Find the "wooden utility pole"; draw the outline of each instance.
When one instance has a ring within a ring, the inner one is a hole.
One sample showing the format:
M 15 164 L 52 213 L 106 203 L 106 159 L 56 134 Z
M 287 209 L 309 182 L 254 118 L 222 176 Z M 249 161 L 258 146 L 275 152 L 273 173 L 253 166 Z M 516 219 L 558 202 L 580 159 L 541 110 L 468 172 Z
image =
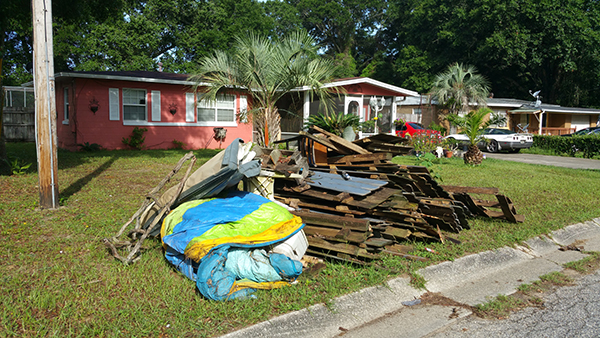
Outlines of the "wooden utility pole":
M 57 150 L 56 115 L 54 74 L 51 0 L 32 0 L 33 22 L 33 44 L 35 108 L 36 121 L 35 125 L 36 133 L 36 145 L 38 166 L 40 201 L 40 207 L 54 209 L 59 206 L 57 172 Z

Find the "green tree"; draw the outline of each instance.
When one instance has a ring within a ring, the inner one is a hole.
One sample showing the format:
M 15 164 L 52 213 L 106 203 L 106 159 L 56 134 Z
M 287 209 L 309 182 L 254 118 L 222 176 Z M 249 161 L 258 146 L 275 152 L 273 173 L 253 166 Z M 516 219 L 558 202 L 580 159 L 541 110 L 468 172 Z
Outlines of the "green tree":
M 483 155 L 477 144 L 486 141 L 482 133 L 482 129 L 486 128 L 495 121 L 491 120 L 484 120 L 487 115 L 492 113 L 491 109 L 487 108 L 481 108 L 477 110 L 469 112 L 466 116 L 461 116 L 452 114 L 448 116 L 448 119 L 451 124 L 458 126 L 461 130 L 461 134 L 466 135 L 469 141 L 467 152 L 464 155 L 464 160 L 465 164 L 474 165 L 480 165 L 483 159 Z
M 317 56 L 318 47 L 313 39 L 304 31 L 297 31 L 287 35 L 281 39 L 270 39 L 266 36 L 253 33 L 236 37 L 235 43 L 228 52 L 218 50 L 212 55 L 201 60 L 198 73 L 189 78 L 197 83 L 196 88 L 202 88 L 205 93 L 202 99 L 214 101 L 220 92 L 232 89 L 247 89 L 252 99 L 249 108 L 260 136 L 258 142 L 268 147 L 280 136 L 280 115 L 275 103 L 283 96 L 296 88 L 306 86 L 311 87 L 311 96 L 315 95 L 323 102 L 327 103 L 331 102 L 330 90 L 322 85 L 330 80 L 335 68 L 332 62 Z M 201 87 L 202 83 L 208 83 L 209 86 Z
M 164 70 L 168 72 L 194 72 L 200 59 L 218 49 L 226 49 L 234 42 L 234 37 L 239 31 L 252 30 L 264 33 L 272 31 L 273 22 L 267 18 L 261 4 L 251 0 L 215 0 L 207 1 L 185 0 L 149 0 L 134 2 L 124 10 L 124 14 L 114 16 L 102 22 L 91 22 L 78 25 L 63 25 L 56 38 L 56 54 L 63 58 L 61 64 L 71 69 L 80 70 L 158 70 L 158 62 L 162 62 Z
M 410 63 L 410 57 L 398 52 L 410 45 L 427 57 L 429 68 L 422 71 L 432 75 L 441 72 L 451 61 L 475 65 L 490 81 L 496 97 L 509 97 L 529 99 L 528 91 L 541 89 L 545 102 L 566 105 L 600 106 L 600 3 L 592 0 L 575 0 L 569 1 L 549 0 L 531 1 L 509 0 L 462 0 L 458 2 L 449 0 L 402 0 L 391 4 L 388 13 L 390 22 L 385 31 L 385 43 L 396 64 Z
M 475 103 L 485 106 L 489 92 L 489 85 L 487 80 L 482 75 L 478 74 L 474 66 L 455 63 L 448 67 L 446 71 L 439 74 L 435 77 L 431 92 L 438 102 L 447 108 L 449 114 L 457 114 L 469 112 L 469 103 Z
M 338 77 L 346 77 L 355 76 L 373 61 L 379 62 L 373 58 L 377 52 L 386 49 L 381 45 L 379 37 L 386 20 L 386 14 L 387 2 L 382 0 L 269 0 L 264 5 L 268 14 L 277 24 L 276 32 L 303 27 L 312 35 L 322 48 L 320 52 L 330 58 L 334 59 L 339 68 L 337 72 Z

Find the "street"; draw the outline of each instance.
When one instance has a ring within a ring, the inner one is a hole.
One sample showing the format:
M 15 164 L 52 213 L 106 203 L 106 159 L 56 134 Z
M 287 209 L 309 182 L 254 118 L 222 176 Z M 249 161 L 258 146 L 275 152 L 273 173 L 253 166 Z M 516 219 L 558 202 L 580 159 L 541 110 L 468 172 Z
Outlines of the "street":
M 505 152 L 494 153 L 484 152 L 486 158 L 505 160 L 525 163 L 545 165 L 578 169 L 589 169 L 600 170 L 600 160 L 587 159 L 581 158 L 554 156 L 517 153 L 503 153 Z
M 425 337 L 431 338 L 454 337 L 526 337 L 530 338 L 571 337 L 600 337 L 600 270 L 595 273 L 581 278 L 575 286 L 562 287 L 545 297 L 545 309 L 530 308 L 514 313 L 506 320 L 486 320 L 471 316 L 465 318 L 444 328 L 437 332 Z

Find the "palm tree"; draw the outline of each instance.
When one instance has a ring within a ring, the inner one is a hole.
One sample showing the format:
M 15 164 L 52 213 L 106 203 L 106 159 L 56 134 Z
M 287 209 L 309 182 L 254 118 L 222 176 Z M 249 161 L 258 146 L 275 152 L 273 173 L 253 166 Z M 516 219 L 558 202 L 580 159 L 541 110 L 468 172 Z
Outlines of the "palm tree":
M 493 116 L 492 111 L 488 108 L 481 108 L 477 110 L 469 112 L 466 116 L 452 115 L 447 116 L 450 123 L 461 128 L 461 134 L 465 134 L 469 141 L 468 149 L 463 158 L 465 163 L 471 165 L 480 165 L 483 159 L 483 155 L 478 146 L 478 143 L 485 141 L 481 130 L 487 128 L 489 125 L 498 123 L 497 119 L 501 117 L 495 117 L 486 121 L 485 118 L 489 113 L 491 117 Z
M 317 55 L 318 46 L 306 31 L 296 31 L 279 40 L 275 40 L 252 33 L 236 37 L 230 52 L 218 51 L 212 55 L 201 60 L 199 73 L 191 76 L 190 80 L 197 82 L 196 88 L 206 92 L 201 99 L 212 101 L 216 100 L 217 94 L 225 90 L 248 90 L 252 99 L 249 108 L 250 115 L 253 119 L 259 135 L 259 144 L 270 147 L 280 134 L 280 116 L 276 103 L 282 96 L 299 87 L 309 87 L 311 98 L 315 95 L 320 99 L 326 112 L 332 103 L 331 90 L 322 86 L 331 79 L 336 67 L 330 60 L 324 59 Z M 202 87 L 205 83 L 210 86 Z
M 463 114 L 469 111 L 469 103 L 473 102 L 485 107 L 490 88 L 488 82 L 482 75 L 478 74 L 475 66 L 454 63 L 444 72 L 439 74 L 435 77 L 433 87 L 431 91 L 433 97 L 437 98 L 438 102 L 447 107 L 449 114 Z

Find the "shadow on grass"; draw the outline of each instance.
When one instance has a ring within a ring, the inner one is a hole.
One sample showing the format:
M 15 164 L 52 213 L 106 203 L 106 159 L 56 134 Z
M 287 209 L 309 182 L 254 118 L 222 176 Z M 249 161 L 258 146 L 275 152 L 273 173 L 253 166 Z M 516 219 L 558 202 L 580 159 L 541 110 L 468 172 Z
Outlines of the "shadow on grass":
M 110 150 L 102 150 L 91 152 L 82 152 L 84 151 L 73 152 L 59 148 L 57 153 L 58 159 L 58 170 L 73 168 L 92 162 L 97 158 L 109 157 L 114 161 L 119 158 L 162 158 L 172 156 L 175 152 L 180 158 L 191 150 Z M 23 163 L 32 163 L 26 172 L 37 172 L 37 157 L 35 143 L 27 142 L 12 142 L 6 144 L 8 157 L 19 159 Z M 224 149 L 199 149 L 193 151 L 197 158 L 211 158 Z
M 73 195 L 78 192 L 93 179 L 97 177 L 102 173 L 108 169 L 119 157 L 117 156 L 113 156 L 105 162 L 95 170 L 89 174 L 79 179 L 73 183 L 59 194 L 61 203 L 61 205 L 66 201 Z

